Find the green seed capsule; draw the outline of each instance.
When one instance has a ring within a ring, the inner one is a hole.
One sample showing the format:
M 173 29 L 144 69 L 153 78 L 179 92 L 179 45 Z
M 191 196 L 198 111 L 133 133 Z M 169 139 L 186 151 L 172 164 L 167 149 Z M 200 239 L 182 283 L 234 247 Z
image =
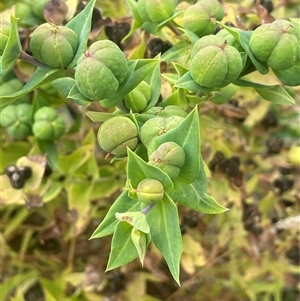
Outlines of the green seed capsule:
M 162 184 L 157 180 L 155 179 L 148 178 L 146 179 L 145 179 L 139 183 L 137 188 L 136 189 L 137 196 L 140 201 L 148 204 L 155 203 L 162 200 L 164 195 L 164 188 Z
M 33 56 L 39 61 L 53 68 L 65 68 L 72 60 L 78 48 L 79 44 L 79 39 L 76 33 L 71 29 L 67 27 L 63 26 L 58 26 L 48 23 L 46 23 L 41 25 L 32 33 L 30 41 L 30 46 Z
M 42 107 L 35 113 L 34 120 L 33 128 L 32 128 L 34 135 L 38 138 L 42 140 L 56 140 L 60 138 L 65 132 L 66 128 L 65 123 L 61 116 L 57 113 L 55 109 L 51 107 Z
M 133 121 L 126 117 L 122 116 L 116 116 L 105 121 L 100 127 L 98 131 L 97 138 L 100 147 L 104 150 L 111 154 L 121 157 L 127 156 L 127 147 L 134 151 L 138 143 L 138 131 L 136 126 Z

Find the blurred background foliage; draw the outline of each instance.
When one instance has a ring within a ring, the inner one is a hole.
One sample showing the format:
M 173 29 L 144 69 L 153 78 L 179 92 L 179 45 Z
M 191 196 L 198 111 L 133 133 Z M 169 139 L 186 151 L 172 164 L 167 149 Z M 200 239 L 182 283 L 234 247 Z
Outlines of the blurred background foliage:
M 96 142 L 95 134 L 100 124 L 94 124 L 85 115 L 85 108 L 70 103 L 48 83 L 25 97 L 24 102 L 34 99 L 40 102 L 48 102 L 57 107 L 68 122 L 68 133 L 58 142 L 59 154 L 58 168 L 53 171 L 47 166 L 41 185 L 33 195 L 10 189 L 2 177 L 0 234 L 1 268 L 0 299 L 4 301 L 73 301 L 120 300 L 217 301 L 299 301 L 299 263 L 300 197 L 299 168 L 300 164 L 299 87 L 288 90 L 297 103 L 293 106 L 276 106 L 262 99 L 249 88 L 240 88 L 232 99 L 221 105 L 208 101 L 199 106 L 201 121 L 202 154 L 206 163 L 209 182 L 209 193 L 221 204 L 231 210 L 221 215 L 204 215 L 179 206 L 183 242 L 183 252 L 181 260 L 181 288 L 174 282 L 160 253 L 151 245 L 146 256 L 144 269 L 137 260 L 119 269 L 105 273 L 110 247 L 110 237 L 91 240 L 89 238 L 125 184 L 125 161 L 119 161 L 109 164 Z M 129 58 L 154 57 L 157 53 L 166 51 L 177 42 L 167 29 L 162 31 L 161 36 L 155 37 L 138 31 L 125 43 L 120 42 L 130 29 L 131 20 L 125 1 L 98 0 L 94 11 L 93 24 L 90 40 L 109 38 L 122 48 Z M 299 3 L 295 0 L 267 1 L 222 1 L 227 14 L 224 21 L 238 22 L 249 29 L 253 29 L 267 20 L 292 17 L 299 17 Z M 47 12 L 43 15 L 33 12 L 33 5 L 28 0 L 10 1 L 2 0 L 0 4 L 1 18 L 7 20 L 12 12 L 18 16 L 23 49 L 28 48 L 28 37 L 35 27 L 49 19 Z M 1 153 L 0 172 L 9 164 L 15 164 L 20 157 L 40 154 L 35 137 L 19 141 L 12 141 L 5 131 L 1 130 Z M 13 81 L 9 88 L 14 91 L 26 83 L 34 70 L 32 66 L 19 60 L 6 81 Z M 56 12 L 56 20 L 68 20 L 85 5 L 84 1 L 66 0 L 67 11 Z M 183 59 L 186 54 L 182 45 L 175 53 L 166 53 L 165 57 Z M 169 95 L 172 87 L 165 81 L 162 90 L 162 100 Z M 266 85 L 276 82 L 275 76 L 268 74 Z M 94 102 L 88 109 L 98 111 L 103 109 Z M 253 73 L 253 78 L 258 79 L 259 73 Z

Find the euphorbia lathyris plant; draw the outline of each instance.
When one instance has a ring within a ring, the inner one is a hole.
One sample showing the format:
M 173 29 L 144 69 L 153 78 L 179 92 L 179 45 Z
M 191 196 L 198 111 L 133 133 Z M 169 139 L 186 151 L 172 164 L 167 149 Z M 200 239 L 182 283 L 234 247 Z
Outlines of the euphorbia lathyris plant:
M 98 144 L 112 161 L 126 160 L 126 183 L 122 192 L 109 209 L 105 217 L 92 235 L 93 239 L 113 234 L 107 270 L 119 267 L 137 258 L 143 263 L 147 247 L 152 241 L 165 259 L 174 279 L 179 283 L 179 269 L 182 246 L 178 205 L 186 206 L 202 213 L 213 214 L 221 213 L 227 210 L 207 194 L 207 182 L 204 163 L 201 156 L 199 106 L 206 101 L 221 103 L 226 102 L 240 86 L 253 87 L 260 96 L 277 104 L 293 104 L 294 100 L 281 84 L 270 86 L 249 81 L 246 76 L 255 71 L 266 74 L 272 69 L 277 77 L 283 84 L 292 86 L 300 84 L 295 75 L 299 70 L 299 19 L 276 21 L 270 25 L 264 25 L 253 31 L 248 31 L 226 26 L 221 22 L 224 15 L 223 9 L 219 2 L 202 0 L 190 6 L 183 12 L 176 9 L 177 2 L 172 0 L 126 1 L 133 17 L 132 27 L 125 40 L 139 30 L 157 37 L 172 32 L 173 46 L 165 53 L 152 58 L 129 59 L 114 42 L 102 39 L 89 42 L 92 13 L 96 0 L 91 0 L 84 9 L 64 26 L 52 24 L 42 24 L 33 32 L 30 43 L 32 56 L 22 51 L 15 18 L 11 16 L 11 22 L 3 24 L 1 49 L 0 72 L 4 78 L 18 58 L 37 66 L 31 78 L 23 88 L 13 93 L 2 95 L 1 102 L 3 120 L 2 125 L 14 139 L 23 138 L 33 132 L 41 151 L 48 153 L 48 161 L 52 168 L 56 167 L 58 154 L 55 141 L 65 133 L 65 124 L 50 103 L 35 101 L 32 106 L 27 105 L 30 118 L 22 119 L 19 113 L 19 98 L 48 83 L 69 100 L 86 107 L 97 101 L 106 112 L 87 111 L 87 116 L 96 123 L 101 123 L 97 135 Z M 161 97 L 162 76 L 171 88 L 170 93 Z M 174 50 L 180 42 L 183 46 L 178 57 L 174 56 Z M 292 52 L 282 52 L 286 42 L 291 43 Z M 25 128 L 18 136 L 15 132 L 16 124 Z M 163 60 L 167 65 L 167 72 L 163 72 L 159 65 Z M 270 50 L 264 41 L 271 39 L 273 46 Z M 216 33 L 218 26 L 221 31 Z

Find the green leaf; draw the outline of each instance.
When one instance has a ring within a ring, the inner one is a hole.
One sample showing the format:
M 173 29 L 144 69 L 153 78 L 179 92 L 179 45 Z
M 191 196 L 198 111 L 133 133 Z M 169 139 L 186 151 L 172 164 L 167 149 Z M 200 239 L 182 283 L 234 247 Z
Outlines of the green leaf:
M 148 151 L 149 157 L 162 143 L 172 141 L 180 145 L 184 149 L 186 156 L 186 160 L 184 165 L 181 169 L 178 180 L 183 182 L 190 183 L 196 180 L 198 176 L 200 167 L 200 163 L 199 159 L 200 155 L 200 131 L 198 111 L 196 106 L 189 114 L 177 127 L 160 136 L 157 136 L 149 146 Z
M 179 223 L 179 218 L 178 214 L 177 207 L 172 200 L 166 194 L 162 201 L 156 203 L 154 207 L 150 211 L 147 215 L 147 219 L 150 227 L 150 232 L 152 241 L 161 253 L 166 261 L 170 271 L 175 280 L 179 285 L 179 272 L 180 260 L 182 249 L 182 241 Z
M 159 64 L 159 59 L 142 59 L 138 60 L 129 62 L 129 69 L 126 77 L 120 85 L 116 93 L 110 97 L 106 99 L 100 100 L 101 107 L 107 108 L 112 107 L 116 105 L 123 100 L 125 96 L 135 88 L 149 73 L 153 71 L 157 64 Z
M 188 69 L 184 66 L 178 63 L 174 62 L 172 62 L 172 64 L 174 67 L 176 71 L 179 76 L 180 77 L 181 77 L 188 72 Z
M 76 212 L 76 221 L 73 225 L 74 235 L 81 233 L 86 224 L 89 219 L 90 203 L 90 197 L 93 186 L 93 182 L 89 180 L 80 180 L 76 181 L 72 181 L 68 182 L 65 188 L 68 194 L 68 210 Z
M 143 23 L 143 21 L 139 14 L 137 10 L 137 2 L 134 0 L 126 0 L 126 2 L 130 8 L 132 16 L 133 16 L 133 22 L 130 30 L 128 34 L 122 39 L 122 43 L 124 43 L 127 39 L 133 35 L 138 28 L 140 28 Z
M 96 123 L 101 122 L 103 122 L 111 118 L 116 116 L 116 114 L 115 113 L 99 112 L 93 111 L 89 111 L 85 113 L 92 121 Z M 128 117 L 131 115 L 129 114 L 122 114 L 122 116 L 126 116 Z
M 157 102 L 159 98 L 161 91 L 161 83 L 160 64 L 158 64 L 154 67 L 153 72 L 149 73 L 145 80 L 150 85 L 151 89 L 151 98 L 145 110 L 147 110 L 154 106 Z M 149 79 L 147 78 L 150 77 Z
M 291 105 L 295 104 L 295 101 L 291 95 L 281 86 L 277 85 L 268 86 L 256 83 L 251 82 L 244 80 L 239 79 L 234 82 L 235 85 L 246 87 L 250 87 L 254 88 L 259 95 L 265 99 L 275 104 L 280 105 Z
M 1 97 L 2 102 L 1 100 L 0 108 L 3 108 L 10 104 L 16 99 L 22 96 L 27 94 L 32 91 L 38 87 L 43 85 L 65 75 L 65 70 L 51 69 L 53 70 L 45 69 L 38 67 L 33 74 L 29 81 L 24 85 L 22 89 L 13 93 L 9 95 L 5 95 Z
M 69 94 L 71 90 L 75 85 L 75 81 L 73 78 L 67 77 L 62 77 L 64 78 L 59 78 L 55 80 L 50 84 L 65 97 L 67 97 Z
M 143 266 L 144 258 L 145 258 L 147 243 L 147 239 L 149 243 L 150 241 L 150 235 L 143 232 L 135 228 L 133 228 L 131 232 L 131 238 L 134 245 L 138 253 L 139 258 L 142 266 Z
M 294 28 L 292 32 L 296 34 L 298 38 L 299 41 L 300 37 L 300 18 L 290 18 L 289 17 L 290 21 L 294 27 Z
M 47 161 L 51 168 L 54 169 L 55 169 L 57 164 L 58 158 L 58 151 L 55 142 L 52 140 L 43 140 L 37 139 L 38 145 L 40 150 L 42 154 L 47 154 Z
M 80 43 L 76 53 L 75 53 L 74 57 L 67 67 L 70 68 L 76 66 L 78 58 L 82 55 L 87 46 L 90 30 L 91 32 L 91 23 L 93 11 L 96 0 L 91 0 L 80 13 L 70 20 L 65 26 L 71 29 L 78 35 Z
M 300 59 L 297 60 L 295 64 L 291 67 L 287 69 L 283 70 L 273 70 L 273 71 L 276 76 L 284 85 L 291 86 L 296 86 L 300 85 Z
M 138 202 L 129 197 L 127 191 L 123 191 L 121 194 L 115 201 L 109 209 L 105 217 L 100 224 L 95 230 L 90 238 L 90 239 L 102 237 L 109 235 L 113 233 L 118 221 L 114 215 L 118 212 L 128 212 L 135 211 L 139 210 L 140 206 L 140 202 Z
M 141 213 L 143 212 L 137 211 L 139 212 L 132 212 L 118 213 L 118 211 L 115 215 L 118 220 L 126 222 L 133 226 L 135 228 L 145 233 L 149 233 L 150 231 L 149 225 L 148 225 L 145 214 Z
M 61 155 L 59 159 L 58 166 L 59 170 L 63 173 L 69 176 L 70 176 L 75 173 L 76 170 L 80 167 L 93 155 L 94 146 L 95 145 L 92 144 L 88 145 L 84 145 L 79 148 L 70 154 L 68 155 Z
M 229 27 L 225 25 L 220 22 L 216 22 L 223 27 L 231 34 L 235 37 L 235 39 L 239 41 L 242 47 L 245 51 L 258 71 L 262 74 L 266 74 L 270 71 L 267 65 L 257 60 L 252 53 L 249 46 L 249 42 L 253 31 L 242 31 L 232 27 Z
M 134 244 L 131 238 L 131 232 L 133 228 L 129 223 L 119 221 L 116 226 L 115 231 L 113 235 L 110 254 L 106 270 L 107 271 L 111 270 L 124 265 L 138 257 L 138 253 Z
M 132 185 L 133 188 L 137 188 L 138 184 L 143 180 L 147 178 L 157 179 L 164 187 L 164 191 L 171 191 L 173 188 L 173 183 L 167 174 L 166 174 L 160 169 L 154 166 L 147 163 L 143 160 L 136 154 L 129 149 L 128 150 L 127 173 L 128 182 Z
M 174 190 L 169 193 L 170 197 L 172 198 L 174 202 L 177 202 L 194 210 L 202 213 L 209 214 L 217 214 L 222 213 L 228 210 L 228 209 L 222 206 L 215 201 L 213 197 L 209 196 L 207 193 L 207 182 L 202 159 L 201 158 L 201 163 L 199 176 L 193 183 L 189 184 L 183 184 L 175 180 L 174 185 Z
M 187 72 L 177 80 L 174 87 L 181 88 L 191 91 L 196 92 L 201 92 L 205 94 L 207 94 L 213 90 L 201 86 L 196 83 L 192 77 L 191 78 L 190 72 Z
M 162 54 L 161 59 L 167 63 L 168 64 L 175 61 L 184 64 L 187 62 L 189 57 L 191 48 L 191 44 L 186 42 L 187 41 L 180 41 L 165 52 Z
M 74 85 L 69 92 L 69 95 L 68 93 L 67 98 L 69 98 L 73 101 L 80 105 L 85 106 L 89 105 L 91 102 L 91 100 L 83 95 L 78 89 L 76 85 Z
M 209 96 L 208 99 L 214 103 L 219 104 L 221 104 L 227 101 L 237 92 L 238 88 L 239 87 L 233 84 L 230 84 L 220 89 L 216 92 L 212 92 L 212 96 Z
M 3 56 L 0 56 L 0 76 L 3 76 L 7 71 L 11 69 L 11 68 L 15 62 L 19 57 L 22 51 L 22 46 L 21 46 L 19 34 L 17 21 L 18 19 L 11 15 L 10 22 L 10 26 L 11 26 L 8 40 L 3 52 Z

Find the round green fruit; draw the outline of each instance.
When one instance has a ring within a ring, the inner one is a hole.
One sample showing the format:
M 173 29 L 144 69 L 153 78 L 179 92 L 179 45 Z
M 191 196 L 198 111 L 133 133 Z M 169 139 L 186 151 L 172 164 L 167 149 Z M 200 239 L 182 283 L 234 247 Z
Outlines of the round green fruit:
M 149 204 L 155 203 L 162 200 L 164 195 L 164 188 L 162 184 L 157 180 L 155 179 L 148 178 L 146 179 L 145 179 L 139 183 L 137 188 L 136 189 L 137 196 L 139 200 L 140 201 L 144 203 Z
M 0 121 L 1 125 L 5 128 L 10 136 L 14 139 L 23 139 L 27 137 L 27 136 L 31 134 L 31 123 L 32 105 L 22 103 L 22 104 L 8 106 L 3 109 L 0 114 Z
M 146 82 L 142 81 L 139 85 L 128 94 L 125 96 L 124 101 L 126 107 L 134 113 L 137 113 L 143 111 L 147 106 L 151 98 L 151 89 L 150 85 Z
M 148 22 L 159 23 L 164 21 L 170 17 L 172 16 L 175 11 L 177 3 L 177 1 L 175 0 L 139 0 L 137 4 L 137 9 L 139 14 L 144 21 Z
M 31 36 L 30 42 L 30 46 L 33 56 L 39 61 L 53 68 L 65 68 L 72 60 L 78 48 L 79 44 L 79 39 L 76 33 L 71 29 L 67 27 L 63 26 L 57 26 L 53 24 L 49 23 L 45 23 L 36 28 L 36 29 Z
M 78 90 L 86 97 L 92 100 L 100 100 L 109 97 L 115 93 L 119 87 L 119 85 L 124 79 L 127 73 L 128 67 L 126 58 L 124 54 L 116 44 L 108 40 L 103 40 L 93 43 L 87 51 L 79 58 L 75 72 L 75 80 Z
M 215 30 L 217 26 L 215 23 L 215 20 L 220 21 L 224 18 L 224 12 L 223 8 L 220 3 L 216 0 L 201 0 L 192 5 L 188 7 L 184 14 L 183 18 L 184 24 L 184 28 L 193 32 L 201 37 L 207 35 L 212 34 Z
M 293 25 L 289 21 L 283 20 L 277 20 L 272 23 L 262 25 L 255 29 L 251 36 L 249 43 L 250 50 L 258 61 L 265 63 L 274 70 L 284 70 L 292 67 L 295 63 L 299 57 L 299 41 L 295 32 Z
M 211 35 L 200 38 L 195 44 L 191 52 L 190 73 L 195 82 L 204 87 L 209 88 L 225 87 L 233 81 L 237 79 L 243 68 L 243 63 L 242 58 L 238 50 L 232 46 L 228 45 L 226 41 L 223 38 Z
M 119 157 L 123 157 L 127 155 L 127 147 L 134 151 L 138 143 L 138 131 L 136 126 L 132 120 L 126 117 L 122 116 L 117 116 L 109 119 L 104 122 L 100 127 L 98 131 L 97 138 L 99 146 L 105 151 L 111 154 L 115 155 Z
M 50 107 L 43 107 L 36 111 L 34 118 L 34 122 L 32 130 L 36 138 L 43 140 L 57 140 L 65 133 L 66 129 L 65 123 L 63 119 L 57 112 L 54 108 Z
M 179 125 L 184 119 L 183 117 L 175 116 L 170 117 L 166 118 L 157 116 L 147 120 L 141 128 L 140 133 L 140 138 L 143 144 L 147 147 L 148 147 L 153 140 L 157 137 L 162 135 Z
M 167 174 L 172 179 L 176 179 L 179 175 L 181 169 L 185 162 L 186 157 L 184 149 L 181 146 L 174 142 L 165 142 L 159 146 L 157 150 L 152 153 L 149 157 L 149 164 L 153 165 L 159 168 Z

